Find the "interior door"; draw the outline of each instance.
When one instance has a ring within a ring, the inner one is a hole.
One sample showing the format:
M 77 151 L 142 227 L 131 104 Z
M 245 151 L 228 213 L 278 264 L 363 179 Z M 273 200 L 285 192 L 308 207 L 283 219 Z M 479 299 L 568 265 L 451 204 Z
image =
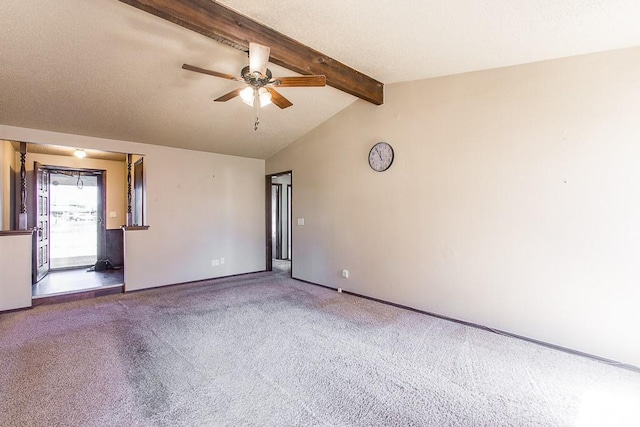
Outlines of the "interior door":
M 37 230 L 35 234 L 35 241 L 33 259 L 33 266 L 35 283 L 39 281 L 47 275 L 49 271 L 49 236 L 50 214 L 49 204 L 50 198 L 49 173 L 47 169 L 37 162 L 34 162 L 34 192 L 35 198 L 34 209 L 35 211 L 34 224 Z

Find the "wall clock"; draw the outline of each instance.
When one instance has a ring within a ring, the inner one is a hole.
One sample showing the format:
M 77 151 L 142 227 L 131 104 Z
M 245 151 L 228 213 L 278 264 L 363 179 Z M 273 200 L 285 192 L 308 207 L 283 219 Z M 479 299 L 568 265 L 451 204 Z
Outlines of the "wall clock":
M 378 172 L 386 171 L 390 167 L 393 162 L 394 158 L 394 153 L 393 149 L 389 143 L 383 142 L 377 142 L 371 149 L 369 153 L 368 159 L 370 167 L 374 170 Z

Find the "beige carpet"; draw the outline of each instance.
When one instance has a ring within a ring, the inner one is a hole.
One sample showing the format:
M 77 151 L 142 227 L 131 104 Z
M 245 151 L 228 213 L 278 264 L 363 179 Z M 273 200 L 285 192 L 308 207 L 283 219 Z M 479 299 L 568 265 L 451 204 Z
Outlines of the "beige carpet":
M 507 426 L 640 425 L 640 374 L 534 344 L 291 280 L 285 268 L 272 273 L 261 273 L 199 285 L 188 285 L 100 298 L 0 315 L 0 426 L 289 426 L 293 425 L 432 426 Z

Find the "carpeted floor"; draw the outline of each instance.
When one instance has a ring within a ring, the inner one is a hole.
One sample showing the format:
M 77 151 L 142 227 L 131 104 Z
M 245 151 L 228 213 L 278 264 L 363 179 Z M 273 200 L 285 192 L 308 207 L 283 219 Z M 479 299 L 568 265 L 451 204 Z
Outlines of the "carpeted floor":
M 638 373 L 511 338 L 291 280 L 286 269 L 215 281 L 205 285 L 188 285 L 98 298 L 0 315 L 0 426 L 290 426 L 294 425 L 431 426 L 507 426 L 640 425 L 640 377 Z

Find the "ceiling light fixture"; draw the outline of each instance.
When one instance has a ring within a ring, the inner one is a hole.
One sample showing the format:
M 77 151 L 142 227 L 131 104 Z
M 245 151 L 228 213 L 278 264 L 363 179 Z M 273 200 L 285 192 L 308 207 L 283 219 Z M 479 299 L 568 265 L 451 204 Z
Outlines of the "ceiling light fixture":
M 86 157 L 86 152 L 82 149 L 76 149 L 73 154 L 76 157 L 80 159 L 82 159 Z
M 254 130 L 257 130 L 259 123 L 258 113 L 258 109 L 266 106 L 272 103 L 271 99 L 272 95 L 266 88 L 262 87 L 251 86 L 244 89 L 240 92 L 240 96 L 243 102 L 248 105 L 254 107 L 255 117 Z

